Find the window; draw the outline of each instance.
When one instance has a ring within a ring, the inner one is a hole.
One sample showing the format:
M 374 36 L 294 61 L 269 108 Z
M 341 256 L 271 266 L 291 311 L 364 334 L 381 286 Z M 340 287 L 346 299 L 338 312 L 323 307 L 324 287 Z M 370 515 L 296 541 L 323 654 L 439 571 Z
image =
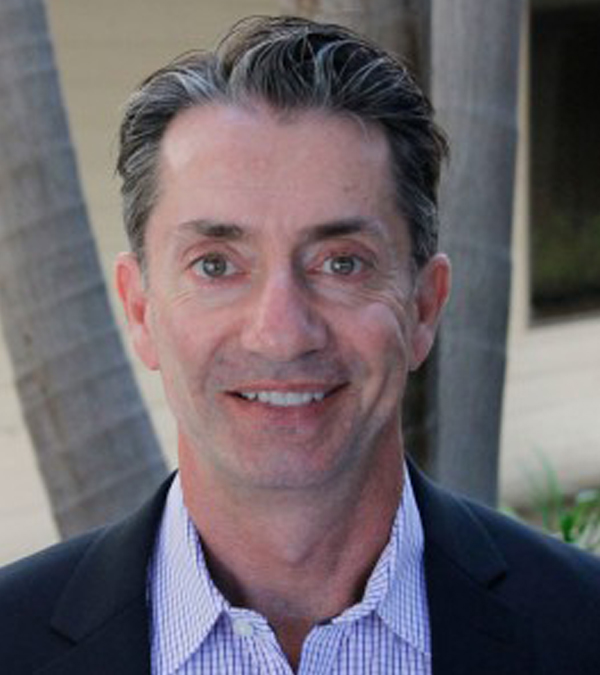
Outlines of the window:
M 560 317 L 600 310 L 600 2 L 592 6 L 547 10 L 533 9 L 531 27 L 531 168 L 530 183 L 531 205 L 531 270 L 532 312 L 534 320 Z

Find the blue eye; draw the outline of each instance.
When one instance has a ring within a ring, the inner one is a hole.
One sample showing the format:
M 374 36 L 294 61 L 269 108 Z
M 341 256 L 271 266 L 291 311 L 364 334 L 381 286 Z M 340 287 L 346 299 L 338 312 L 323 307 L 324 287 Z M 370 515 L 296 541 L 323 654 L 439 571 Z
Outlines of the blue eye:
M 339 276 L 349 276 L 363 271 L 364 263 L 357 255 L 337 255 L 326 259 L 323 264 L 323 268 L 326 273 Z
M 195 261 L 192 266 L 193 271 L 200 276 L 207 278 L 216 278 L 229 276 L 236 272 L 234 265 L 223 255 L 215 253 L 211 253 L 200 258 Z

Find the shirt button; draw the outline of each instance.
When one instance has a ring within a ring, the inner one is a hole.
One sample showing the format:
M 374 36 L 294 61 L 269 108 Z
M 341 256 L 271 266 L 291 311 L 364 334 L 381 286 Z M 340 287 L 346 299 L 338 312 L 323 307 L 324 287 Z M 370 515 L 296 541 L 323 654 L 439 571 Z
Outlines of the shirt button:
M 236 635 L 243 637 L 248 637 L 252 635 L 254 631 L 252 624 L 248 620 L 242 619 L 237 619 L 233 621 L 233 630 Z

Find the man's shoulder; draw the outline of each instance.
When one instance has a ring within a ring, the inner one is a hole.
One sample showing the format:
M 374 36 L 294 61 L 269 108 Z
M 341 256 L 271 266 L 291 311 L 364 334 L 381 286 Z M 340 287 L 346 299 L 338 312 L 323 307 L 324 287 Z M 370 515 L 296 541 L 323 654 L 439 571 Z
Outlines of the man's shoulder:
M 4 607 L 13 602 L 17 608 L 24 603 L 29 607 L 35 606 L 40 607 L 48 603 L 52 604 L 57 594 L 70 577 L 90 546 L 101 534 L 102 530 L 97 530 L 54 545 L 9 564 L 0 569 L 0 606 Z M 0 617 L 5 615 L 0 612 Z
M 597 667 L 600 651 L 597 640 L 600 629 L 600 558 L 575 546 L 561 541 L 557 538 L 533 529 L 507 516 L 473 504 L 468 505 L 486 529 L 507 564 L 506 573 L 493 590 L 497 596 L 517 611 L 530 625 L 534 641 L 539 647 L 540 659 L 548 659 L 548 670 L 563 658 L 565 664 L 586 664 L 587 670 L 581 665 L 577 672 L 591 672 L 589 666 Z
M 153 497 L 136 511 L 120 521 L 103 526 L 49 547 L 6 566 L 0 570 L 0 602 L 4 603 L 12 599 L 17 600 L 30 594 L 32 599 L 38 604 L 46 598 L 51 599 L 53 589 L 60 589 L 72 576 L 84 560 L 96 570 L 115 565 L 118 557 L 129 562 L 146 563 L 171 481 L 169 478 L 157 491 Z M 118 569 L 113 569 L 110 573 L 114 575 Z
M 65 641 L 50 628 L 56 607 L 65 587 L 100 532 L 93 532 L 53 546 L 8 565 L 0 570 L 0 661 L 9 673 L 31 673 L 46 662 L 60 655 Z
M 557 538 L 523 523 L 512 517 L 465 499 L 469 508 L 486 530 L 506 560 L 510 569 L 516 572 L 526 570 L 526 576 L 532 576 L 543 579 L 549 576 L 556 577 L 600 593 L 600 558 L 572 544 L 565 543 Z
M 417 489 L 419 509 L 423 518 L 427 544 L 439 549 L 442 555 L 453 556 L 461 563 L 473 570 L 495 568 L 503 580 L 510 578 L 523 579 L 530 591 L 536 590 L 536 579 L 540 583 L 549 578 L 555 579 L 557 583 L 583 588 L 600 593 L 600 558 L 573 545 L 564 543 L 557 538 L 534 528 L 516 519 L 468 498 L 448 491 L 432 483 L 421 475 L 417 479 Z
M 0 658 L 2 672 L 31 673 L 68 654 L 74 645 L 96 643 L 91 638 L 97 635 L 113 635 L 104 645 L 120 651 L 123 640 L 146 639 L 145 595 L 147 569 L 170 481 L 166 481 L 151 500 L 127 518 L 53 546 L 6 566 L 0 572 Z M 120 625 L 126 615 L 130 624 Z
M 519 613 L 530 626 L 535 643 L 540 645 L 540 654 L 550 655 L 581 659 L 582 663 L 591 663 L 600 658 L 597 637 L 600 626 L 600 558 L 590 553 L 522 523 L 513 518 L 468 501 L 467 507 L 484 528 L 506 563 L 505 573 L 494 583 L 491 589 L 498 599 Z
M 421 474 L 415 474 L 413 482 L 425 532 L 425 571 L 430 609 L 434 653 L 452 656 L 459 660 L 473 657 L 456 645 L 467 644 L 491 662 L 500 657 L 493 649 L 503 644 L 513 655 L 512 672 L 568 673 L 596 673 L 600 655 L 597 638 L 600 627 L 600 559 L 573 546 L 529 527 L 514 519 L 462 496 L 450 492 L 432 483 Z M 482 644 L 482 635 L 493 638 Z
M 457 501 L 471 519 L 474 528 L 479 528 L 484 534 L 502 565 L 502 570 L 494 585 L 499 595 L 508 598 L 526 614 L 538 616 L 546 611 L 549 618 L 558 608 L 562 613 L 569 606 L 577 613 L 588 611 L 595 616 L 600 602 L 600 557 L 522 522 L 515 518 L 464 497 L 452 495 L 452 499 Z M 455 534 L 467 547 L 469 540 L 464 530 L 458 529 Z M 479 551 L 471 551 L 471 557 L 476 558 Z

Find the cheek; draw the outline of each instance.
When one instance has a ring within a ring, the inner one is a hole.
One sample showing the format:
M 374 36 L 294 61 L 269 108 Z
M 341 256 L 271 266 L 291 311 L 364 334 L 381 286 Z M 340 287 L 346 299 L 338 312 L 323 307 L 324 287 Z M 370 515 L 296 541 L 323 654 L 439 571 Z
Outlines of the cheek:
M 404 312 L 386 303 L 378 303 L 369 307 L 350 328 L 354 337 L 353 349 L 364 368 L 360 387 L 362 404 L 373 418 L 384 421 L 395 419 L 399 404 L 404 392 L 409 369 L 410 359 L 407 325 Z
M 408 317 L 403 304 L 398 302 L 378 302 L 368 306 L 359 316 L 355 317 L 349 328 L 355 338 L 361 352 L 371 354 L 373 359 L 380 360 L 385 363 L 394 363 L 407 360 L 409 347 L 409 324 Z
M 159 369 L 163 372 L 163 376 L 171 378 L 184 377 L 190 373 L 198 370 L 199 365 L 205 360 L 205 356 L 211 337 L 211 324 L 203 320 L 203 316 L 187 303 L 183 303 L 176 306 L 171 306 L 156 312 L 153 318 L 154 331 L 159 361 Z

